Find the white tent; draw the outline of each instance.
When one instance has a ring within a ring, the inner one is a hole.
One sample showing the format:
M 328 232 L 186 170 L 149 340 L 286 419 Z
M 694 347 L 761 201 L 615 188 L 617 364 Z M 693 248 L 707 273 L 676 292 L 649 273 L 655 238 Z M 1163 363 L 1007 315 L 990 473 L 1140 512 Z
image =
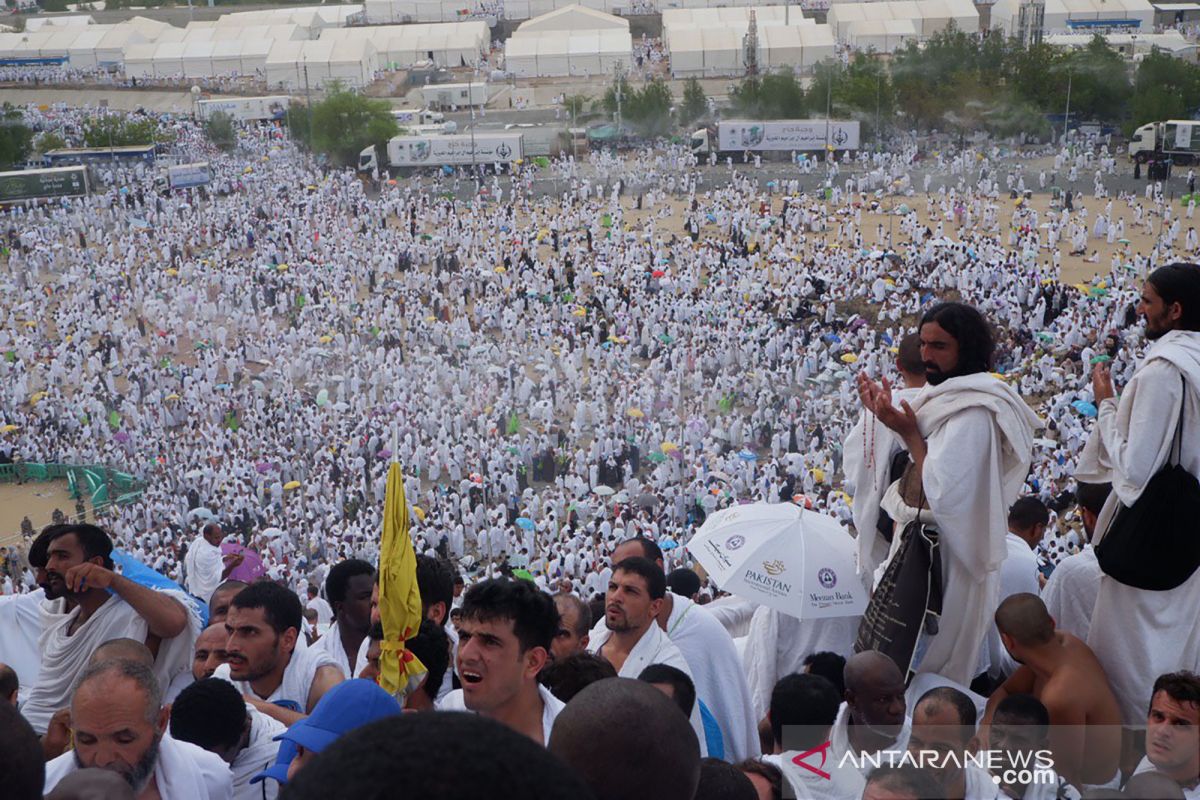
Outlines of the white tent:
M 90 15 L 72 15 L 68 16 L 38 17 L 27 19 L 25 25 L 25 33 L 33 33 L 49 29 L 73 28 L 77 29 L 95 24 L 94 20 Z
M 703 37 L 700 29 L 692 28 L 686 28 L 678 31 L 671 36 L 669 47 L 670 66 L 672 75 L 677 78 L 704 76 L 704 54 Z
M 799 26 L 803 53 L 803 60 L 800 66 L 807 70 L 824 61 L 835 58 L 836 52 L 836 40 L 830 25 L 813 25 Z
M 864 21 L 868 18 L 866 12 L 865 3 L 851 2 L 853 3 L 839 3 L 833 4 L 827 13 L 827 23 L 833 30 L 837 41 L 847 41 L 851 25 Z M 886 8 L 886 3 L 872 3 L 875 7 L 873 18 L 878 19 L 890 19 L 891 17 Z
M 538 37 L 530 36 L 526 37 L 512 37 L 505 43 L 505 57 L 504 61 L 506 71 L 519 78 L 529 78 L 538 76 L 537 54 L 538 48 Z
M 269 87 L 280 86 L 291 89 L 305 86 L 303 74 L 304 42 L 296 41 L 278 41 L 273 43 L 270 51 L 265 60 L 265 80 Z
M 126 77 L 131 78 L 155 78 L 154 67 L 154 56 L 159 45 L 153 44 L 141 44 L 128 47 L 125 54 L 124 68 Z
M 918 32 L 912 20 L 876 19 L 852 23 L 849 27 L 848 40 L 856 47 L 863 50 L 872 50 L 882 53 L 891 53 L 901 48 L 910 40 L 915 40 L 919 38 Z
M 797 67 L 803 64 L 803 46 L 801 36 L 801 28 L 797 26 L 786 27 L 780 26 L 763 29 L 760 39 L 761 45 L 760 62 L 768 68 L 773 69 L 780 67 Z
M 70 65 L 77 69 L 95 69 L 98 65 L 97 48 L 107 33 L 109 26 L 97 26 L 88 27 L 80 32 L 68 48 L 68 57 Z
M 514 35 L 523 35 L 548 31 L 613 30 L 629 31 L 629 21 L 616 16 L 579 5 L 569 5 L 538 17 L 523 22 L 517 29 Z
M 367 24 L 395 24 L 464 21 L 480 10 L 478 0 L 464 0 L 456 3 L 443 0 L 366 0 L 365 13 Z M 459 13 L 466 10 L 467 14 Z
M 144 34 L 134 27 L 123 24 L 111 26 L 95 46 L 94 51 L 97 64 L 102 65 L 114 65 L 123 63 L 125 48 L 137 44 L 146 44 L 152 42 L 152 38 Z

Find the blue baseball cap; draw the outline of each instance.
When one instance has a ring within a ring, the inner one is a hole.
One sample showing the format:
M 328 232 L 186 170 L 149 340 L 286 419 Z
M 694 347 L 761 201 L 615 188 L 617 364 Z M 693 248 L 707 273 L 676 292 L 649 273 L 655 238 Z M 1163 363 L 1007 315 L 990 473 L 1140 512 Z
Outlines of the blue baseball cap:
M 295 743 L 284 739 L 280 744 L 276 760 L 273 764 L 251 778 L 250 783 L 257 783 L 268 778 L 274 779 L 281 784 L 286 784 L 288 770 L 293 759 L 298 753 L 298 748 Z
M 275 739 L 296 744 L 314 752 L 321 752 L 345 733 L 379 719 L 401 713 L 401 707 L 398 701 L 375 683 L 364 679 L 351 679 L 335 685 L 318 702 L 311 715 L 295 723 L 286 731 L 276 736 Z

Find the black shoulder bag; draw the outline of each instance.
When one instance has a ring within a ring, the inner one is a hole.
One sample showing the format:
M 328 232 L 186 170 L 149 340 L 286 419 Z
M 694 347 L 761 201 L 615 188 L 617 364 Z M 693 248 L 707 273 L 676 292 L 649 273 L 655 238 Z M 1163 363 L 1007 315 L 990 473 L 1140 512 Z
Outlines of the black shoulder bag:
M 1144 590 L 1163 591 L 1174 589 L 1188 580 L 1200 565 L 1200 482 L 1180 464 L 1184 413 L 1188 386 L 1184 380 L 1180 414 L 1175 437 L 1167 464 L 1153 476 L 1132 506 L 1120 506 L 1105 535 L 1095 547 L 1095 554 L 1103 572 L 1123 584 Z

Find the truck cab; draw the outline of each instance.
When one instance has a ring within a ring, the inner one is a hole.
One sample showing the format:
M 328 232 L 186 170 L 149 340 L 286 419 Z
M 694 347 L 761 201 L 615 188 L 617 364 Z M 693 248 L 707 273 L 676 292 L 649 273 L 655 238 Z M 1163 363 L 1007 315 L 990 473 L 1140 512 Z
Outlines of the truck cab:
M 445 117 L 443 113 L 426 109 L 393 109 L 392 116 L 400 126 L 429 125 L 437 125 L 445 122 Z
M 357 172 L 371 172 L 378 167 L 378 159 L 376 151 L 376 147 L 372 145 L 365 148 L 361 151 L 358 159 L 357 168 Z
M 1158 123 L 1148 123 L 1137 128 L 1130 137 L 1128 148 L 1130 159 L 1144 164 L 1156 150 Z
M 707 157 L 712 150 L 712 135 L 709 129 L 702 128 L 693 132 L 689 138 L 689 145 L 692 153 L 698 156 Z

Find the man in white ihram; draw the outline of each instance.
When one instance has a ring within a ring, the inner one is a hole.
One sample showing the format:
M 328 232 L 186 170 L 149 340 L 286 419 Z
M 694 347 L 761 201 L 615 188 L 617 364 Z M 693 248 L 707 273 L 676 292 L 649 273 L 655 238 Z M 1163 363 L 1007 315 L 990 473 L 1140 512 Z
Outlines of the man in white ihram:
M 210 521 L 203 528 L 201 534 L 192 541 L 184 560 L 187 577 L 187 591 L 207 604 L 216 589 L 245 558 L 240 554 L 222 554 L 220 547 L 224 534 L 219 524 Z
M 1013 388 L 990 374 L 995 343 L 989 324 L 975 308 L 961 303 L 941 303 L 927 310 L 919 326 L 921 354 L 929 384 L 913 401 L 894 406 L 888 381 L 878 384 L 861 374 L 857 383 L 864 407 L 901 439 L 913 462 L 905 476 L 888 487 L 881 504 L 896 523 L 892 554 L 901 543 L 904 527 L 919 516 L 922 523 L 937 530 L 942 571 L 942 611 L 936 634 L 922 632 L 912 663 L 912 670 L 936 674 L 965 686 L 989 666 L 983 642 L 998 601 L 1001 566 L 1007 555 L 1007 511 L 1019 494 L 1030 466 L 1034 430 L 1041 422 Z
M 1180 463 L 1191 475 L 1200 476 L 1200 265 L 1172 264 L 1156 269 L 1145 282 L 1137 312 L 1145 318 L 1145 336 L 1153 343 L 1119 398 L 1115 396 L 1109 371 L 1102 363 L 1093 373 L 1093 388 L 1099 417 L 1081 456 L 1080 469 L 1092 479 L 1110 477 L 1113 489 L 1096 522 L 1096 544 L 1100 544 L 1120 506 L 1133 506 L 1151 479 L 1168 461 L 1181 419 Z M 1102 664 L 1120 704 L 1125 726 L 1143 724 L 1151 699 L 1151 676 L 1200 668 L 1200 573 L 1199 569 L 1177 588 L 1163 591 L 1144 590 L 1121 584 L 1110 576 L 1102 577 L 1087 641 Z
M 194 745 L 165 735 L 170 711 L 161 705 L 162 694 L 153 672 L 143 664 L 125 660 L 108 660 L 89 667 L 80 676 L 71 699 L 71 728 L 74 739 L 74 749 L 46 763 L 45 793 L 50 793 L 60 781 L 79 768 L 98 768 L 116 772 L 128 782 L 137 800 L 231 800 L 233 775 L 220 757 Z

